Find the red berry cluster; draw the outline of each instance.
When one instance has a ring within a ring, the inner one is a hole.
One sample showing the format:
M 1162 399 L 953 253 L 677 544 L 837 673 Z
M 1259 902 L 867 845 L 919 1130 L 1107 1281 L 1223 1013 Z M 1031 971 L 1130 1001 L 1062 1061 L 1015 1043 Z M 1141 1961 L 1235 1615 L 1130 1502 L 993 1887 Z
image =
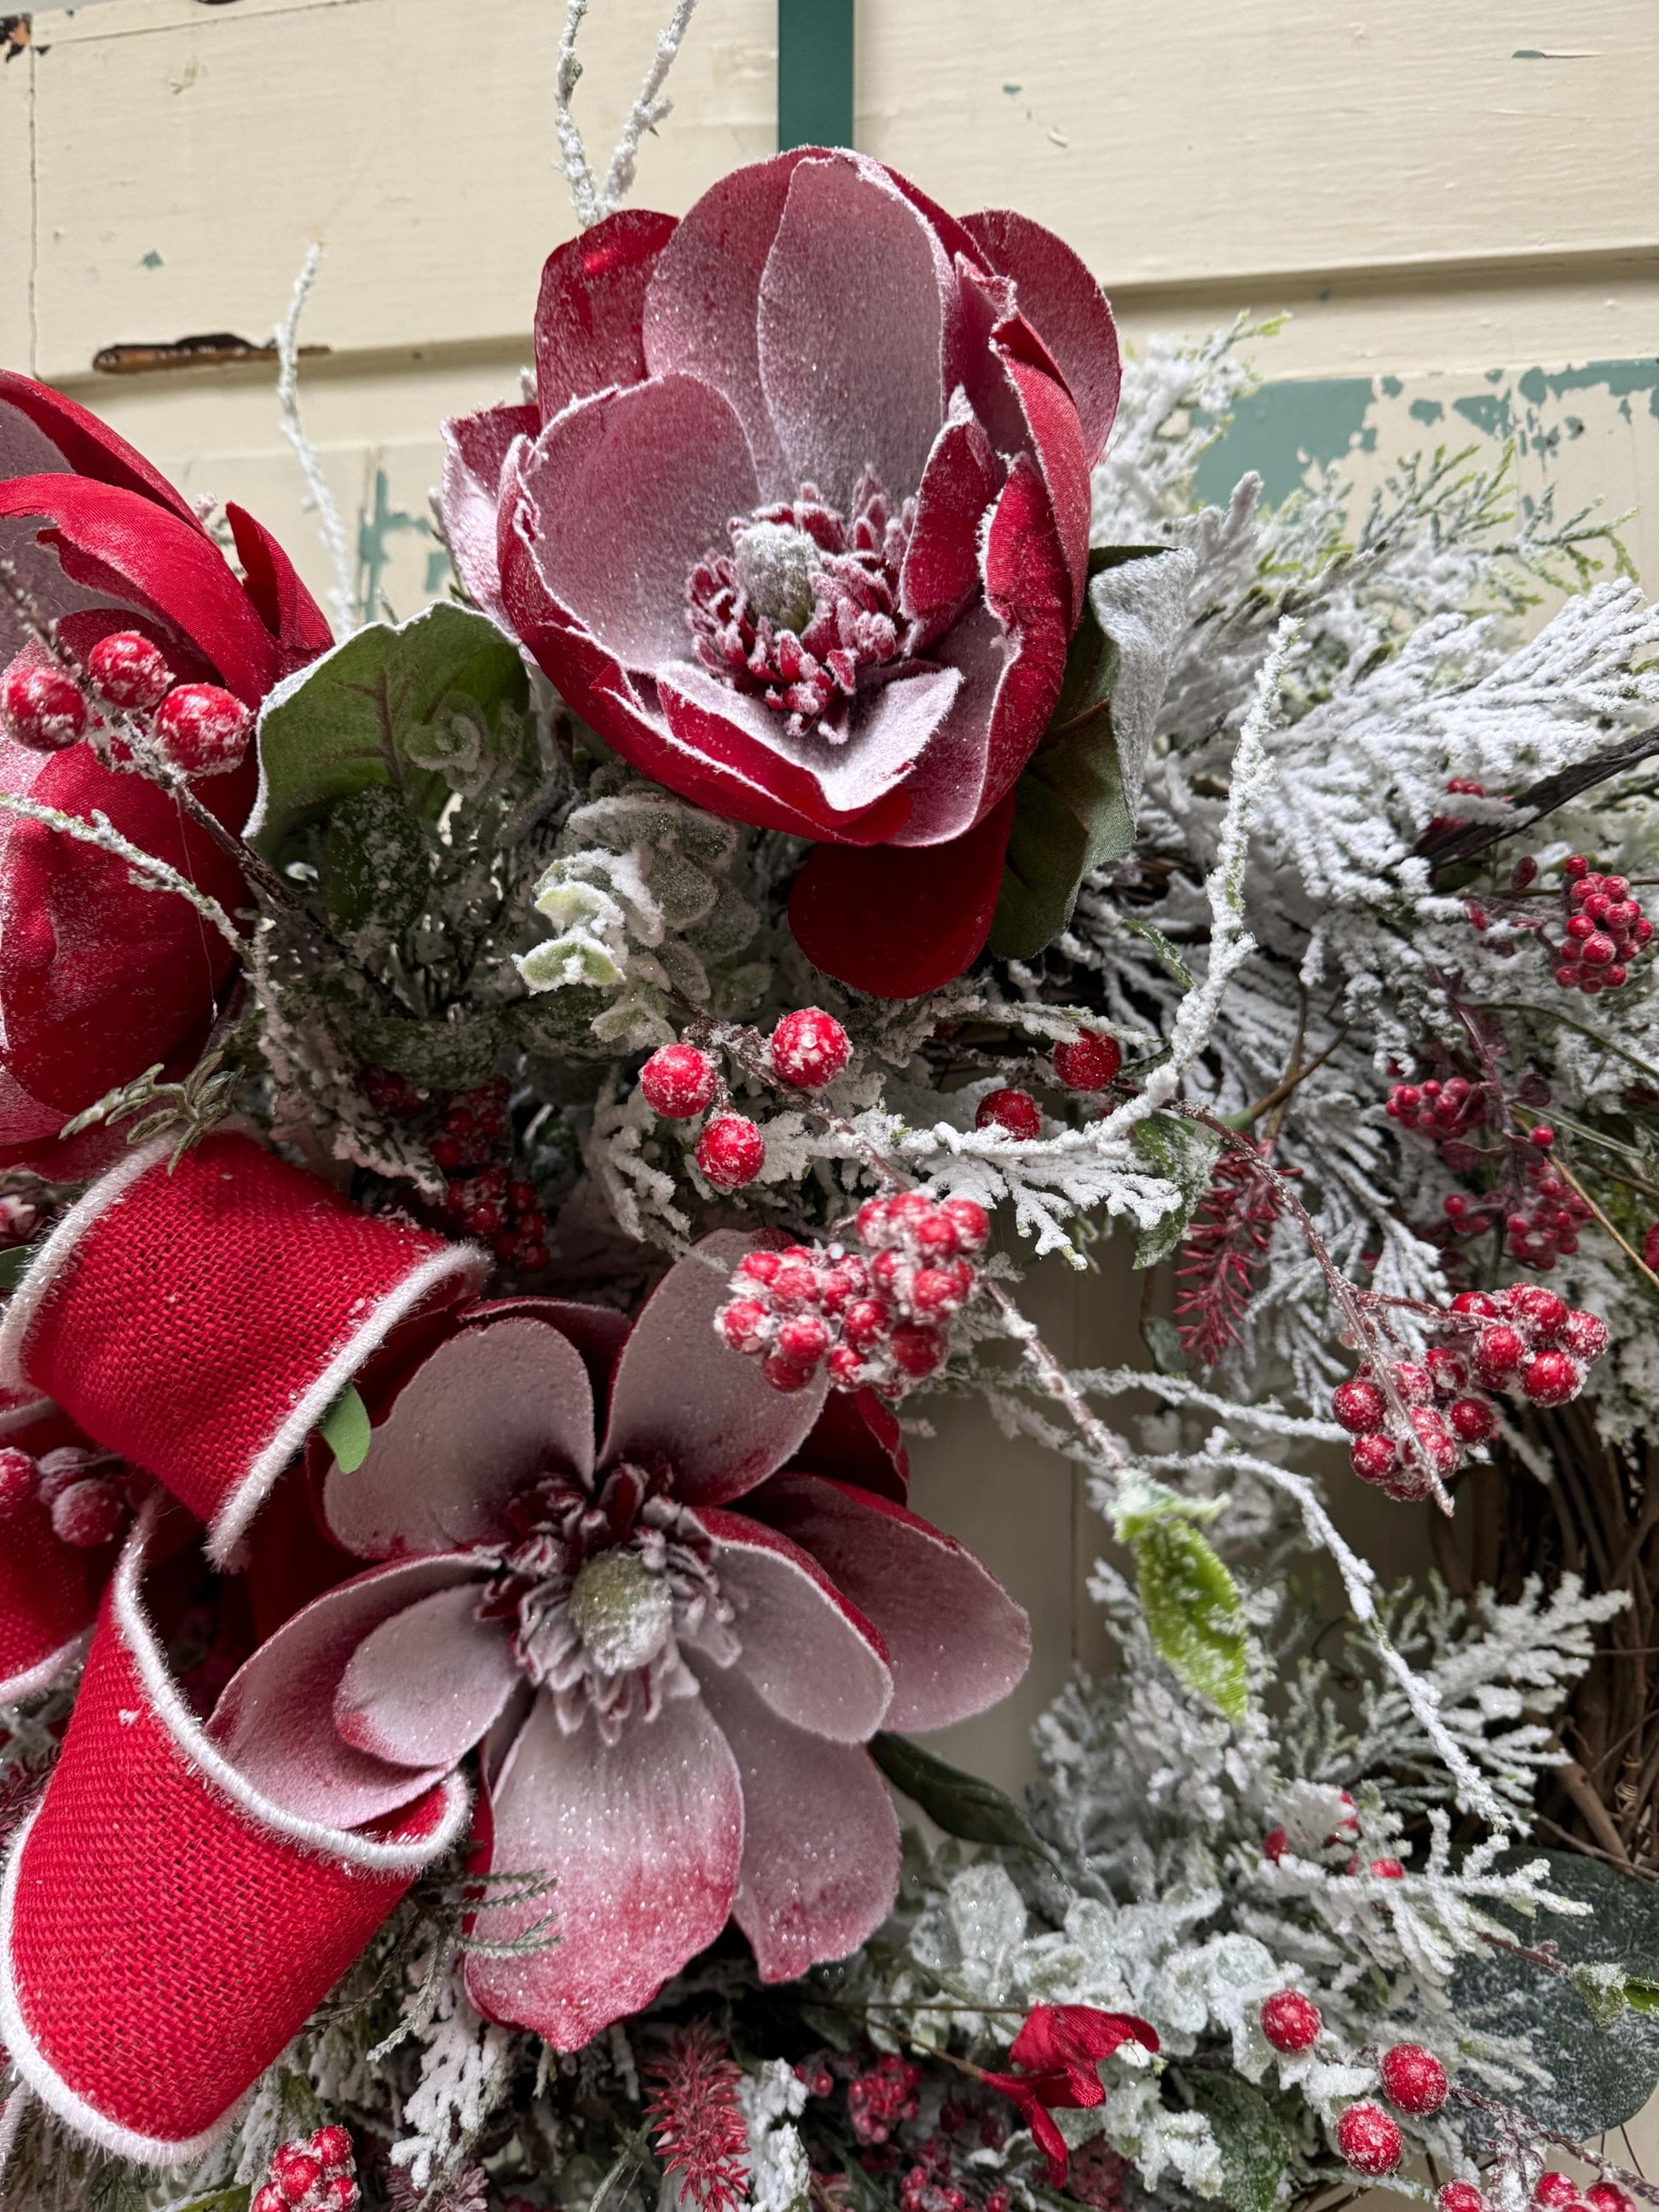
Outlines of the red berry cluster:
M 898 2124 L 915 2118 L 919 2112 L 920 2067 L 894 2053 L 881 2053 L 868 2069 L 856 2075 L 848 2084 L 847 2098 L 848 2116 L 853 2132 L 861 2144 L 884 2144 Z
M 1624 986 L 1631 965 L 1651 941 L 1654 931 L 1626 878 L 1593 871 L 1587 855 L 1573 854 L 1562 862 L 1565 915 L 1559 945 L 1540 932 L 1540 941 L 1555 958 L 1554 979 L 1559 986 L 1590 995 Z
M 1414 2118 L 1427 2118 L 1442 2110 L 1450 2091 L 1443 2063 L 1431 2052 L 1415 2043 L 1390 2046 L 1382 2055 L 1379 2068 L 1383 2094 L 1396 2111 Z M 1339 2118 L 1336 2131 L 1338 2148 L 1350 2167 L 1373 2179 L 1395 2171 L 1404 2155 L 1404 2138 L 1395 2120 L 1379 2106 L 1365 2100 L 1348 2107 Z M 1263 2035 L 1273 2049 L 1285 2055 L 1312 2050 L 1324 2031 L 1322 2014 L 1315 2002 L 1297 1990 L 1276 1991 L 1262 2003 L 1259 2016 Z
M 522 1273 L 537 1273 L 550 1265 L 546 1224 L 535 1184 L 510 1172 L 507 1105 L 512 1088 L 505 1079 L 497 1078 L 484 1085 L 454 1095 L 438 1107 L 438 1128 L 427 1145 L 431 1158 L 447 1179 L 442 1207 L 458 1231 L 490 1243 L 499 1261 Z M 404 1078 L 384 1068 L 371 1066 L 360 1071 L 359 1084 L 370 1102 L 386 1119 L 408 1121 L 427 1112 L 434 1103 L 428 1095 Z
M 894 1401 L 941 1367 L 950 1351 L 945 1326 L 975 1295 L 978 1273 L 968 1255 L 981 1252 L 989 1237 L 989 1217 L 975 1201 L 962 1197 L 937 1201 L 912 1192 L 865 1202 L 856 1218 L 865 1252 L 850 1251 L 842 1244 L 757 1250 L 746 1255 L 732 1280 L 732 1298 L 716 1315 L 716 1329 L 730 1349 L 760 1358 L 766 1380 L 781 1391 L 801 1389 L 824 1367 L 836 1387 L 850 1391 L 867 1387 Z
M 1589 1368 L 1607 1351 L 1607 1323 L 1588 1310 L 1571 1309 L 1556 1292 L 1528 1284 L 1490 1293 L 1468 1291 L 1454 1297 L 1447 1323 L 1419 1363 L 1402 1359 L 1386 1362 L 1386 1375 L 1407 1412 L 1408 1431 L 1392 1413 L 1377 1370 L 1368 1361 L 1332 1395 L 1334 1417 L 1355 1439 L 1350 1453 L 1355 1473 L 1401 1501 L 1417 1499 L 1457 1470 L 1467 1446 L 1486 1440 L 1497 1427 L 1491 1393 L 1516 1393 L 1544 1407 L 1565 1404 L 1579 1395 Z
M 252 2197 L 249 2212 L 354 2212 L 360 2201 L 353 2147 L 348 2130 L 337 2124 L 319 2127 L 307 2138 L 293 2140 L 280 2146 L 270 2157 L 267 2179 Z
M 28 1504 L 38 1504 L 48 1510 L 54 1535 L 71 1549 L 94 1549 L 112 1541 L 122 1534 L 142 1495 L 142 1486 L 121 1460 L 90 1447 L 62 1446 L 35 1458 L 15 1446 L 0 1447 L 0 1523 Z
M 1571 2176 L 1558 2170 L 1547 2170 L 1540 2175 L 1532 2192 L 1534 2204 L 1550 2209 L 1550 2212 L 1635 2212 L 1634 2202 L 1624 2190 L 1604 2179 L 1583 2187 Z
M 1466 1174 L 1486 1163 L 1502 1161 L 1504 1180 L 1499 1188 L 1474 1194 L 1452 1191 L 1443 1200 L 1444 1229 L 1453 1237 L 1472 1238 L 1502 1225 L 1510 1258 L 1541 1273 L 1553 1268 L 1558 1257 L 1576 1254 L 1579 1229 L 1593 1214 L 1589 1204 L 1551 1162 L 1556 1132 L 1541 1121 L 1520 1136 L 1510 1129 L 1509 1104 L 1497 1082 L 1473 1082 L 1461 1074 L 1445 1079 L 1393 1085 L 1384 1109 L 1392 1118 L 1435 1143 L 1443 1164 L 1456 1174 Z M 1529 1077 L 1516 1095 L 1530 1104 L 1547 1098 L 1547 1086 Z M 1502 1133 L 1498 1144 L 1478 1147 L 1470 1139 L 1486 1127 Z
M 694 1157 L 706 1180 L 720 1191 L 735 1191 L 753 1182 L 763 1168 L 766 1155 L 764 1133 L 751 1119 L 730 1109 L 720 1068 L 709 1052 L 682 1041 L 657 1049 L 641 1070 L 640 1088 L 653 1113 L 667 1121 L 690 1121 L 715 1107 L 697 1138 Z M 806 1006 L 781 1018 L 765 1043 L 771 1073 L 790 1089 L 810 1093 L 823 1088 L 845 1069 L 851 1057 L 851 1042 L 842 1024 L 822 1009 Z
M 122 712 L 143 718 L 150 740 L 164 759 L 187 776 L 211 775 L 234 769 L 244 757 L 254 721 L 250 708 L 219 684 L 179 682 L 160 647 L 138 631 L 116 631 L 95 642 L 86 655 L 85 670 L 99 699 Z M 100 720 L 76 677 L 38 646 L 28 646 L 0 672 L 0 725 L 16 743 L 39 751 L 59 751 L 80 741 Z
M 1457 1074 L 1443 1083 L 1432 1078 L 1419 1084 L 1399 1083 L 1391 1085 L 1385 1105 L 1385 1111 L 1407 1128 L 1415 1130 L 1440 1145 L 1485 1127 L 1487 1118 L 1487 1087 Z
M 898 2192 L 900 2212 L 970 2212 L 970 2208 L 982 2203 L 983 2212 L 1006 2212 L 1012 2199 L 1006 2189 L 996 2188 L 981 2198 L 969 2185 L 977 2178 L 957 2163 L 957 2148 L 946 2133 L 935 2133 L 919 2146 L 915 2162 L 901 2177 Z M 940 2126 L 945 2127 L 949 2108 L 940 2113 Z

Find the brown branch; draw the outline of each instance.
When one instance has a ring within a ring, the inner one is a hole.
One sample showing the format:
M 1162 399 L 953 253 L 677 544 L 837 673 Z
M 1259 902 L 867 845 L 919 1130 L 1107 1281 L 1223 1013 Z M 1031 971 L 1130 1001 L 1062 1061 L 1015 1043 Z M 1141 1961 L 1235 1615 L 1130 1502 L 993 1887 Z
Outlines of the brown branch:
M 1659 727 L 1637 734 L 1606 752 L 1540 780 L 1513 797 L 1514 817 L 1501 821 L 1476 823 L 1425 832 L 1414 848 L 1416 856 L 1428 859 L 1436 869 L 1453 860 L 1469 859 L 1513 836 L 1531 830 L 1539 821 L 1589 789 L 1659 752 Z

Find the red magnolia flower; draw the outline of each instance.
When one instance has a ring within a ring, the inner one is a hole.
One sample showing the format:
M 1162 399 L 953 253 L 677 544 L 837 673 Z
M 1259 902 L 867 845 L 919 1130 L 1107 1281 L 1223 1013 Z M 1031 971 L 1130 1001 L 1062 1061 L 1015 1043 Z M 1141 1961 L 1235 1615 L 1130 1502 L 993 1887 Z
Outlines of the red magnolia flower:
M 239 578 L 185 500 L 130 446 L 75 403 L 24 377 L 0 371 L 0 554 L 11 561 L 28 596 L 79 659 L 110 633 L 136 630 L 159 647 L 178 683 L 213 682 L 255 708 L 274 684 L 332 642 L 325 621 L 275 540 L 238 506 L 225 508 L 243 573 Z M 204 1038 L 234 956 L 184 900 L 137 886 L 120 859 L 37 823 L 0 813 L 0 1165 L 33 1160 L 61 1175 L 85 1165 L 52 1149 L 58 1127 L 74 1113 L 155 1062 L 188 1061 Z M 140 776 L 104 769 L 84 744 L 43 755 L 0 735 L 0 790 L 87 818 L 101 809 L 116 830 L 234 910 L 244 896 L 237 869 L 166 793 Z M 251 757 L 240 769 L 201 781 L 199 797 L 228 826 L 239 830 L 252 803 L 257 772 Z M 31 646 L 13 605 L 0 600 L 0 667 Z
M 908 995 L 957 974 L 982 946 L 996 900 L 1015 783 L 1051 715 L 1085 588 L 1091 467 L 1104 446 L 1118 398 L 1119 354 L 1107 301 L 1072 249 L 1036 222 L 1006 211 L 952 218 L 891 169 L 851 152 L 803 148 L 735 171 L 678 222 L 641 210 L 616 215 L 552 253 L 544 271 L 536 323 L 537 400 L 451 422 L 443 504 L 447 534 L 467 588 L 522 638 L 574 706 L 635 767 L 714 811 L 819 842 L 796 884 L 790 919 L 808 955 L 830 973 L 878 994 Z
M 986 2073 L 984 2081 L 1017 2105 L 1048 2161 L 1051 2182 L 1057 2190 L 1066 2185 L 1068 2148 L 1049 2114 L 1054 2107 L 1092 2108 L 1104 2101 L 1097 2064 L 1133 2038 L 1153 2053 L 1159 2049 L 1159 2038 L 1152 2025 L 1141 2018 L 1079 2006 L 1039 2007 L 1033 2009 L 1010 2049 L 1010 2059 L 1018 2073 Z
M 1030 1652 L 1026 1618 L 974 1556 L 906 1510 L 893 1424 L 814 1385 L 786 1396 L 717 1339 L 713 1321 L 746 1239 L 716 1236 L 671 1270 L 637 1318 L 546 1299 L 473 1304 L 483 1255 L 356 1209 L 240 1135 L 216 1135 L 170 1170 L 166 1139 L 138 1151 L 81 1200 L 37 1259 L 0 1328 L 0 1383 L 48 1395 L 106 1449 L 149 1470 L 204 1522 L 214 1558 L 264 1557 L 298 1485 L 271 1489 L 350 1376 L 360 1374 L 373 1425 L 367 1457 L 348 1473 L 316 1448 L 312 1474 L 337 1572 L 374 1561 L 288 1618 L 232 1679 L 204 1725 L 184 1710 L 151 1624 L 149 1579 L 189 1532 L 153 1499 L 123 1553 L 58 1763 L 0 1894 L 0 2039 L 49 2106 L 131 2156 L 174 2163 L 203 2141 L 297 2030 L 419 1868 L 454 1837 L 458 1761 L 481 1744 L 477 1933 L 497 1949 L 468 1955 L 468 1988 L 477 2007 L 572 2049 L 640 2005 L 735 1917 L 769 1981 L 851 1951 L 885 1917 L 899 1877 L 897 1822 L 866 1741 L 878 1727 L 931 1730 L 989 1706 L 1019 1679 Z M 556 1885 L 540 1896 L 487 1881 L 541 1873 Z

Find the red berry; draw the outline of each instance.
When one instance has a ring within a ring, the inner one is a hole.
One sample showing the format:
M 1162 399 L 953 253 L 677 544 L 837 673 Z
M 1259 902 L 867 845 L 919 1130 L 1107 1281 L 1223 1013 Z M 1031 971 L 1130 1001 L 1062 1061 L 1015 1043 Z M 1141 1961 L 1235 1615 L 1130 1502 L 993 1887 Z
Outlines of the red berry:
M 1600 1316 L 1584 1310 L 1571 1310 L 1559 1335 L 1561 1346 L 1582 1362 L 1592 1364 L 1604 1354 L 1607 1347 L 1610 1334 L 1607 1324 Z
M 1563 874 L 1570 882 L 1583 878 L 1589 872 L 1590 864 L 1587 856 L 1575 853 L 1565 857 L 1560 864 Z
M 114 631 L 94 644 L 86 656 L 87 672 L 101 694 L 117 708 L 147 712 L 157 705 L 176 682 L 175 674 L 158 647 L 137 631 Z
M 287 2200 L 274 2183 L 265 2183 L 252 2195 L 248 2212 L 287 2212 Z
M 885 1333 L 890 1319 L 888 1309 L 876 1299 L 859 1299 L 848 1307 L 842 1317 L 842 1334 L 848 1343 L 860 1352 L 868 1351 L 879 1341 Z
M 1382 1856 L 1370 1861 L 1367 1870 L 1373 1878 L 1389 1880 L 1403 1879 L 1405 1873 L 1404 1864 L 1395 1857 Z
M 430 1150 L 434 1163 L 446 1174 L 453 1172 L 462 1164 L 462 1146 L 456 1139 L 447 1136 L 438 1136 L 431 1144 Z
M 775 1353 L 762 1361 L 761 1371 L 767 1382 L 779 1392 L 793 1393 L 807 1387 L 814 1378 L 813 1370 L 785 1358 Z
M 1443 1480 L 1456 1470 L 1462 1453 L 1439 1412 L 1429 1407 L 1413 1407 L 1409 1414 L 1425 1464 Z
M 79 686 L 67 672 L 40 655 L 39 648 L 26 648 L 7 667 L 0 679 L 0 720 L 9 735 L 17 743 L 36 751 L 57 751 L 75 744 L 85 732 L 88 719 L 86 702 Z
M 1495 1318 L 1500 1311 L 1496 1303 L 1487 1293 L 1479 1291 L 1465 1291 L 1457 1294 L 1451 1301 L 1450 1310 L 1455 1314 L 1483 1318 Z
M 780 1356 L 808 1370 L 817 1365 L 829 1349 L 830 1337 L 828 1328 L 815 1314 L 801 1314 L 785 1321 L 779 1328 L 775 1345 Z
M 1521 1376 L 1521 1389 L 1532 1402 L 1547 1407 L 1560 1406 L 1576 1397 L 1583 1384 L 1583 1371 L 1570 1354 L 1559 1350 L 1547 1350 L 1534 1354 L 1527 1363 Z
M 890 1347 L 894 1361 L 906 1376 L 918 1379 L 934 1372 L 947 1357 L 948 1345 L 943 1332 L 929 1327 L 902 1325 L 892 1330 Z
M 1431 1377 L 1436 1395 L 1443 1399 L 1454 1397 L 1466 1387 L 1468 1374 L 1467 1363 L 1461 1354 L 1443 1346 L 1434 1346 L 1425 1353 L 1424 1364 Z
M 1483 1398 L 1464 1397 L 1455 1401 L 1448 1407 L 1446 1418 L 1455 1435 L 1466 1444 L 1486 1441 L 1496 1430 L 1496 1417 L 1489 1402 Z
M 1263 1839 L 1263 1855 L 1273 1864 L 1279 1863 L 1287 1847 L 1288 1839 L 1285 1829 L 1281 1826 L 1276 1826 L 1268 1831 Z
M 1534 2203 L 1541 2205 L 1563 2208 L 1577 2204 L 1579 2200 L 1579 2185 L 1569 2176 L 1557 2170 L 1546 2170 L 1539 2177 L 1534 2187 L 1533 2196 Z
M 210 775 L 236 769 L 246 753 L 254 717 L 247 707 L 227 690 L 213 684 L 181 684 L 167 694 L 155 711 L 154 730 L 156 746 L 165 758 L 187 776 Z
M 546 1244 L 538 1237 L 520 1244 L 518 1255 L 518 1262 L 520 1271 L 526 1273 L 540 1273 L 550 1265 L 550 1253 Z
M 1401 1396 L 1408 1406 L 1426 1406 L 1435 1395 L 1433 1378 L 1425 1366 L 1398 1360 L 1393 1364 L 1393 1378 Z
M 299 2204 L 323 2178 L 323 2164 L 307 2150 L 293 2145 L 284 2145 L 273 2155 L 270 2163 L 271 2176 L 284 2199 L 290 2204 Z
M 0 1448 L 0 1518 L 35 1500 L 39 1486 L 39 1472 L 36 1462 L 30 1455 L 15 1447 Z
M 1051 1055 L 1057 1080 L 1068 1088 L 1083 1092 L 1099 1091 L 1115 1079 L 1122 1066 L 1122 1048 L 1115 1038 L 1102 1032 L 1085 1030 L 1075 1042 L 1056 1044 Z
M 693 1046 L 679 1043 L 661 1047 L 647 1060 L 641 1072 L 640 1085 L 652 1110 L 665 1119 L 689 1120 L 707 1109 L 714 1097 L 718 1085 L 717 1069 L 708 1056 Z
M 769 1054 L 774 1070 L 783 1081 L 799 1089 L 816 1090 L 828 1084 L 848 1066 L 851 1048 L 847 1031 L 838 1021 L 820 1008 L 808 1007 L 788 1013 L 775 1025 L 769 1041 Z
M 909 1286 L 908 1303 L 913 1312 L 922 1317 L 947 1317 L 959 1310 L 965 1299 L 957 1273 L 952 1269 L 925 1267 L 916 1270 Z
M 51 1515 L 53 1534 L 64 1543 L 76 1549 L 94 1549 L 112 1540 L 119 1531 L 127 1510 L 122 1498 L 112 1483 L 96 1477 L 71 1481 L 52 1500 Z
M 1615 2185 L 1607 2181 L 1597 2181 L 1584 2191 L 1584 2202 L 1595 2209 L 1594 2212 L 1635 2212 L 1634 2203 L 1627 2193 Z
M 316 2201 L 319 2212 L 356 2212 L 361 2194 L 357 2183 L 348 2172 L 336 2172 L 327 2177 L 320 2186 Z
M 1356 1474 L 1367 1482 L 1380 1485 L 1395 1473 L 1399 1463 L 1398 1449 L 1392 1439 L 1382 1434 L 1371 1434 L 1358 1437 L 1351 1448 L 1351 1462 Z
M 1404 2154 L 1404 2141 L 1396 2122 L 1378 2106 L 1364 2101 L 1349 2107 L 1340 2116 L 1336 2129 L 1337 2148 L 1348 2165 L 1357 2172 L 1374 2179 L 1395 2171 Z
M 1382 2055 L 1380 2069 L 1383 2092 L 1396 2109 L 1417 2118 L 1437 2112 L 1446 2102 L 1449 2085 L 1445 2069 L 1440 2060 L 1420 2045 L 1405 2044 L 1392 2047 Z
M 767 1339 L 767 1325 L 769 1319 L 769 1309 L 763 1302 L 754 1299 L 736 1299 L 720 1310 L 716 1323 L 726 1343 L 735 1351 L 747 1354 L 763 1350 Z
M 1489 1388 L 1503 1388 L 1513 1378 L 1526 1352 L 1526 1346 L 1515 1328 L 1501 1323 L 1484 1329 L 1476 1340 L 1474 1361 L 1477 1378 Z
M 1338 1387 L 1333 1394 L 1332 1407 L 1334 1418 L 1342 1427 L 1356 1436 L 1370 1435 L 1381 1428 L 1386 1415 L 1386 1402 L 1381 1389 L 1370 1381 L 1355 1378 Z
M 1010 1087 L 993 1091 L 980 1101 L 975 1114 L 975 1127 L 981 1129 L 995 1129 L 1020 1140 L 1030 1140 L 1041 1135 L 1042 1114 L 1035 1100 L 1024 1091 Z
M 750 1119 L 732 1113 L 723 1113 L 708 1121 L 695 1148 L 697 1164 L 707 1180 L 720 1190 L 734 1190 L 752 1182 L 765 1163 L 765 1143 L 762 1132 Z
M 817 1304 L 819 1290 L 818 1277 L 810 1255 L 787 1252 L 780 1256 L 780 1263 L 772 1278 L 770 1285 L 774 1301 L 781 1305 L 797 1308 Z
M 354 2154 L 350 2136 L 345 2128 L 336 2123 L 319 2127 L 311 2137 L 309 2148 L 327 2170 L 335 2170 L 349 2166 L 353 2162 Z
M 1437 2192 L 1436 2202 L 1439 2212 L 1487 2212 L 1486 2201 L 1478 2187 L 1467 2182 L 1453 2182 L 1443 2185 Z
M 1528 1332 L 1536 1344 L 1547 1345 L 1557 1340 L 1570 1311 L 1565 1301 L 1555 1292 L 1539 1286 L 1523 1285 L 1504 1292 L 1503 1302 L 1510 1318 Z
M 471 1206 L 465 1216 L 466 1225 L 472 1234 L 481 1237 L 490 1237 L 503 1229 L 505 1218 L 501 1207 L 491 1202 L 487 1201 Z
M 1260 2017 L 1262 2033 L 1272 2046 L 1282 2053 L 1293 2053 L 1312 2048 L 1323 2029 L 1322 2015 L 1316 2003 L 1298 1990 L 1286 1990 L 1274 1993 L 1262 2002 Z
M 959 1244 L 963 1250 L 972 1253 L 982 1250 L 989 1240 L 990 1221 L 987 1210 L 975 1200 L 966 1197 L 951 1197 L 940 1202 L 939 1212 L 949 1218 L 955 1230 Z

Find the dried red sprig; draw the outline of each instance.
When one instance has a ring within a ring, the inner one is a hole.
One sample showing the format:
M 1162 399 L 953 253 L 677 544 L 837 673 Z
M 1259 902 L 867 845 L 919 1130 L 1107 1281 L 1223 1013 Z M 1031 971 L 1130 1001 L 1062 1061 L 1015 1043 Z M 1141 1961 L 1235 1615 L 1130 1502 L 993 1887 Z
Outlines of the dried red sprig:
M 1218 1162 L 1209 1189 L 1193 1216 L 1177 1261 L 1175 1320 L 1183 1349 L 1198 1365 L 1208 1367 L 1241 1341 L 1239 1324 L 1253 1294 L 1255 1273 L 1265 1257 L 1280 1209 L 1279 1196 L 1248 1152 L 1229 1151 Z
M 741 2074 L 723 2042 L 706 2021 L 696 2021 L 672 2032 L 660 2054 L 645 2063 L 644 2072 L 655 2090 L 647 2108 L 647 2121 L 660 2157 L 702 2212 L 737 2212 L 746 2193 L 748 2137 L 736 2090 Z

